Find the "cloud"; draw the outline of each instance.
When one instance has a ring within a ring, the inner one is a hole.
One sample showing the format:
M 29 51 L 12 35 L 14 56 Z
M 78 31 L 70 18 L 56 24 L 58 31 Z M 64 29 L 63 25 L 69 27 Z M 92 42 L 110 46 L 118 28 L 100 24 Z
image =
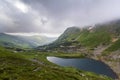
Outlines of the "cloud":
M 54 37 L 54 38 L 59 36 L 59 34 L 53 34 L 41 33 L 4 33 L 6 34 L 19 36 L 43 36 L 50 37 Z
M 106 22 L 111 20 L 118 19 L 120 18 L 120 8 L 119 10 L 120 4 L 119 6 L 120 0 L 0 0 L 0 32 L 17 33 L 36 33 L 55 34 L 61 34 L 67 27 L 76 26 L 83 27 L 87 25 L 92 25 L 98 23 Z
M 15 8 L 16 7 L 24 13 L 28 12 L 28 7 L 23 3 L 19 1 L 16 1 L 14 4 Z
M 28 10 L 29 6 L 24 4 L 24 3 L 19 0 L 5 0 L 6 2 L 12 5 L 16 8 L 20 10 L 20 11 L 24 13 L 28 12 Z

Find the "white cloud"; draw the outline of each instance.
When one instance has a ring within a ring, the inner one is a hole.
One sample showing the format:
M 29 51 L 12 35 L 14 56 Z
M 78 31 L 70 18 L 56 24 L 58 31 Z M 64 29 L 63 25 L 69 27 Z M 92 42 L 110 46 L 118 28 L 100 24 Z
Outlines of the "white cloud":
M 22 2 L 20 1 L 22 0 L 5 0 L 8 2 L 18 9 L 19 10 L 24 13 L 27 13 L 30 7 Z
M 37 33 L 41 33 L 50 34 L 54 35 L 62 33 L 67 27 L 76 26 L 83 27 L 87 25 L 93 25 L 99 23 L 106 22 L 111 20 L 120 19 L 120 0 L 0 0 L 0 32 L 22 33 L 30 33 L 32 32 Z
M 28 11 L 28 7 L 23 3 L 19 1 L 16 1 L 14 5 L 15 6 L 24 13 L 27 13 Z
M 48 33 L 50 34 L 46 33 L 34 33 L 30 32 L 32 33 L 6 33 L 4 34 L 14 35 L 18 36 L 16 35 L 21 36 L 40 36 L 53 37 L 57 37 L 61 35 L 59 34 L 54 34 Z

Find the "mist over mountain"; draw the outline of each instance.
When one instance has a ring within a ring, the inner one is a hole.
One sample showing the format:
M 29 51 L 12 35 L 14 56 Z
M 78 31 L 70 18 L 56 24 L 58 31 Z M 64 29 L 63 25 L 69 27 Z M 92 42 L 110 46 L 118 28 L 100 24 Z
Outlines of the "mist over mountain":
M 114 20 L 116 21 L 111 21 L 106 23 L 98 24 L 97 24 L 93 26 L 88 26 L 84 28 L 73 27 L 67 28 L 64 32 L 57 40 L 52 43 L 48 45 L 46 45 L 46 50 L 47 48 L 50 49 L 48 48 L 53 49 L 61 49 L 62 47 L 66 48 L 65 47 L 69 49 L 69 47 L 73 47 L 71 46 L 78 48 L 86 47 L 89 48 L 95 48 L 101 45 L 106 46 L 104 45 L 114 44 L 115 41 L 119 40 L 120 36 L 120 20 Z
M 0 0 L 0 80 L 120 80 L 120 0 Z
M 12 35 L 11 35 L 4 33 L 0 33 L 0 46 L 8 47 L 12 47 L 25 48 L 34 48 L 38 46 L 44 45 L 50 43 L 56 39 L 57 38 L 53 38 L 42 36 L 20 36 L 16 35 L 18 36 Z

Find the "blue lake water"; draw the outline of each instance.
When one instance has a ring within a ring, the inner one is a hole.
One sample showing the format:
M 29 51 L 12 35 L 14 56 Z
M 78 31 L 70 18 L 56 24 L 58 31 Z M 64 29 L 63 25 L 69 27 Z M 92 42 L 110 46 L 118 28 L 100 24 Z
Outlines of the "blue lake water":
M 106 75 L 114 79 L 118 77 L 117 76 L 109 66 L 100 61 L 95 60 L 86 58 L 81 58 L 83 59 L 79 58 L 66 58 L 52 57 L 47 57 L 47 61 L 48 60 L 51 62 L 61 66 L 65 66 L 74 67 L 78 69 L 87 71 L 94 72 L 98 74 Z

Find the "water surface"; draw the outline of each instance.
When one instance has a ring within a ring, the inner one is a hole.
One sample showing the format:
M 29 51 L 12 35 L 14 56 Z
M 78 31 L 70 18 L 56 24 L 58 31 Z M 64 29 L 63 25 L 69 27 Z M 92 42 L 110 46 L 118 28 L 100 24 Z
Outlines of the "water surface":
M 115 79 L 116 77 L 117 79 L 117 76 L 109 66 L 100 61 L 95 60 L 86 58 L 81 59 L 79 58 L 65 58 L 51 57 L 47 57 L 47 61 L 48 60 L 51 62 L 61 66 L 68 66 L 77 68 L 81 70 L 89 71 L 94 72 L 98 74 L 106 75 L 110 77 Z

